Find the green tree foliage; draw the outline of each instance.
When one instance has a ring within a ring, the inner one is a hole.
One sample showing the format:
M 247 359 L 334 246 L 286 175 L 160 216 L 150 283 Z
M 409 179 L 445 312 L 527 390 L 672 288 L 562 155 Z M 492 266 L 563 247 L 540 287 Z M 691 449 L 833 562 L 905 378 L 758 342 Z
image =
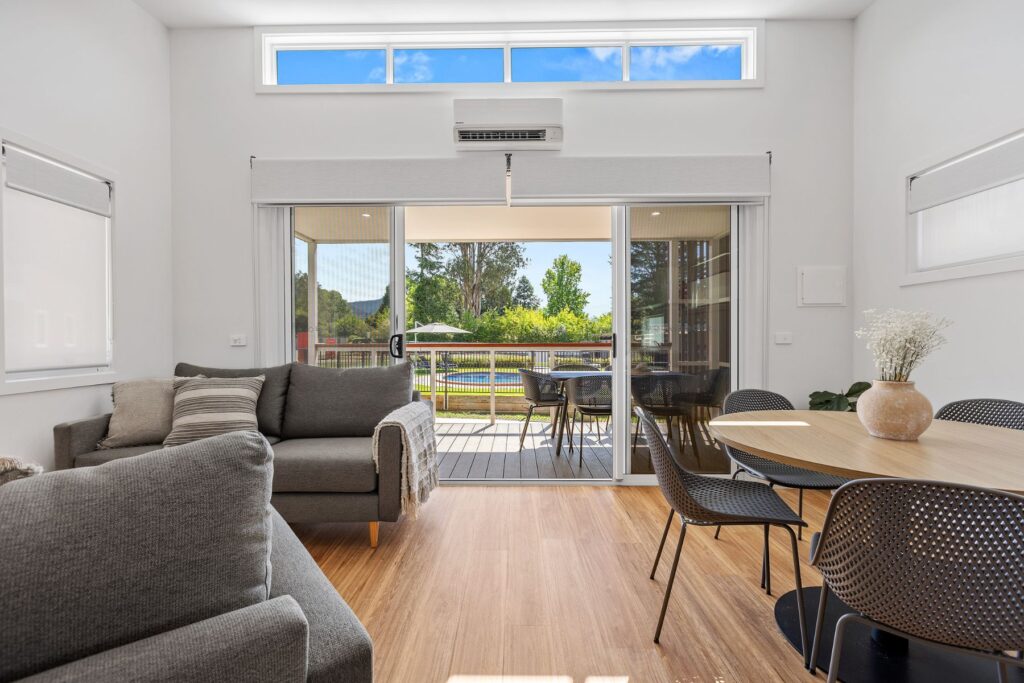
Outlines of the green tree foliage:
M 471 243 L 446 243 L 438 245 L 440 253 L 445 256 L 444 274 L 459 288 L 461 299 L 460 310 L 478 316 L 485 310 L 485 301 L 491 310 L 502 309 L 511 302 L 512 284 L 518 271 L 527 264 L 523 245 L 512 242 L 475 242 Z
M 546 272 L 542 280 L 541 286 L 547 297 L 547 313 L 552 316 L 556 316 L 564 309 L 582 317 L 590 295 L 581 289 L 580 285 L 582 274 L 582 265 L 563 254 L 557 257 L 550 268 Z
M 535 292 L 533 285 L 526 276 L 521 276 L 516 285 L 512 298 L 512 306 L 530 309 L 535 309 L 540 307 L 540 301 Z
M 630 246 L 631 256 L 630 274 L 631 278 L 631 305 L 633 324 L 633 334 L 641 334 L 643 321 L 647 317 L 667 316 L 668 296 L 668 279 L 670 252 L 670 243 L 665 241 L 633 241 Z

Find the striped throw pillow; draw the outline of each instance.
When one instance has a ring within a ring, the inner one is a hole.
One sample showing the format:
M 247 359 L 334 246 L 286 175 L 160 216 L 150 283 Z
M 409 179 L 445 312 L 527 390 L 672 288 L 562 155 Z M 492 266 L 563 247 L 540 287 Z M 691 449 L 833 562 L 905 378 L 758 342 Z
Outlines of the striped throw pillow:
M 171 433 L 163 441 L 164 447 L 174 446 L 234 431 L 257 430 L 258 426 L 255 410 L 265 377 L 261 375 L 254 377 L 224 378 L 174 378 L 174 403 Z

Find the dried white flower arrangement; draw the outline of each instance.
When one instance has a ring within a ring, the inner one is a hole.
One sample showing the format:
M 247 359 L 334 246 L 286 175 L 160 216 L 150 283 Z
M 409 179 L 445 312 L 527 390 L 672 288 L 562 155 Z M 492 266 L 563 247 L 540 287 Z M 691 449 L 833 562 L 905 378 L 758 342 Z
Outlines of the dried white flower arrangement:
M 865 326 L 855 332 L 856 336 L 867 340 L 867 349 L 873 354 L 880 381 L 901 382 L 909 381 L 910 373 L 932 352 L 944 344 L 946 340 L 941 331 L 952 323 L 946 318 L 937 318 L 926 312 L 914 312 L 895 309 L 889 309 L 883 312 L 864 310 Z

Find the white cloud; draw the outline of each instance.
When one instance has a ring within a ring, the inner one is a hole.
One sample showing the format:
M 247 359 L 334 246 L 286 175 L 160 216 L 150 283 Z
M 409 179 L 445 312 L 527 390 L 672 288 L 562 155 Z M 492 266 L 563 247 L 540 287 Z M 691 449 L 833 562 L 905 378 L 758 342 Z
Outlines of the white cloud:
M 424 52 L 418 51 L 410 54 L 406 53 L 396 54 L 394 58 L 395 82 L 430 82 L 434 79 L 431 67 L 431 57 Z
M 596 47 L 588 48 L 588 52 L 601 62 L 604 62 L 614 57 L 621 57 L 621 48 L 612 46 L 614 47 Z

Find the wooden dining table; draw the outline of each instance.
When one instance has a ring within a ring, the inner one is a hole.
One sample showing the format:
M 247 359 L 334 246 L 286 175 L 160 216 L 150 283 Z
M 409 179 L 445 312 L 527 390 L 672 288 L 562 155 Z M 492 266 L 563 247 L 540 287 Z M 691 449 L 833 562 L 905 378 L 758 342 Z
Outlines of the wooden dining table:
M 916 442 L 891 441 L 869 435 L 854 413 L 822 411 L 761 411 L 724 414 L 709 422 L 712 435 L 722 444 L 771 460 L 850 478 L 907 478 L 944 481 L 1024 494 L 1024 431 L 936 419 Z M 852 628 L 846 632 L 840 670 L 843 682 L 852 683 L 883 681 L 890 682 L 959 681 L 996 679 L 992 662 L 912 642 L 877 631 Z M 796 607 L 796 590 L 779 597 L 774 612 L 780 629 L 795 648 L 800 648 L 799 624 Z M 836 619 L 851 609 L 836 599 L 829 599 L 817 665 L 827 671 Z M 804 604 L 814 605 L 818 602 L 820 587 L 804 588 Z M 807 615 L 809 633 L 813 633 L 815 613 L 811 609 Z M 1020 669 L 1010 673 L 1012 681 L 1024 680 Z

